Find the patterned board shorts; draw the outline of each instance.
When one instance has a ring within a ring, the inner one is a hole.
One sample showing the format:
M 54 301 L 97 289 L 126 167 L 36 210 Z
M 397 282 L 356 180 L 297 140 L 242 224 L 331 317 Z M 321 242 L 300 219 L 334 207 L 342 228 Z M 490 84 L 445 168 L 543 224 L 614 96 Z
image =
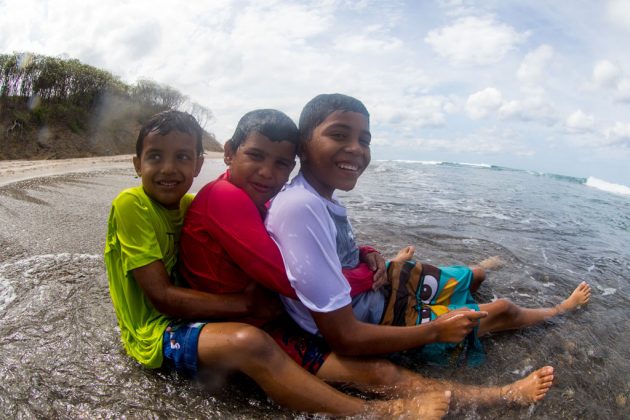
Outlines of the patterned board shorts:
M 271 322 L 262 327 L 290 357 L 306 370 L 313 374 L 316 374 L 332 350 L 322 337 L 311 334 L 303 330 L 288 316 L 284 316 L 279 319 Z
M 179 372 L 189 376 L 194 376 L 198 371 L 198 346 L 199 334 L 206 323 L 202 322 L 171 322 L 164 332 L 163 339 L 163 351 L 164 359 L 163 366 L 170 366 Z

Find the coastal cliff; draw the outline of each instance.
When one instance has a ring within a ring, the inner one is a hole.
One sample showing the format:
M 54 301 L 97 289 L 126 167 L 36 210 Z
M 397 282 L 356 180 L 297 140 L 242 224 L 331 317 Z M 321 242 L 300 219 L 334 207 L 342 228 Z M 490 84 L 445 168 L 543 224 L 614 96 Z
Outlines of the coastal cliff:
M 0 55 L 0 160 L 15 159 L 51 159 L 128 154 L 135 152 L 135 142 L 140 127 L 153 113 L 172 108 L 190 112 L 203 125 L 213 118 L 211 111 L 203 106 L 193 102 L 173 88 L 147 80 L 142 80 L 133 85 L 126 84 L 108 72 L 81 63 L 77 60 L 69 60 L 26 53 L 18 53 L 10 55 Z M 203 139 L 204 149 L 211 151 L 222 151 L 222 147 L 212 133 L 205 132 Z

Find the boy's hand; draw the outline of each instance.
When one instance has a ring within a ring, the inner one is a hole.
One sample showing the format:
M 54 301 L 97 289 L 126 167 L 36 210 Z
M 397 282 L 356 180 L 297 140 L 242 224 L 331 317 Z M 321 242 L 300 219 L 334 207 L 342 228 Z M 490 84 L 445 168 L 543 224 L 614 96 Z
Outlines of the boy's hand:
M 284 313 L 284 308 L 278 296 L 274 293 L 254 282 L 251 282 L 243 292 L 246 299 L 249 315 L 259 319 L 269 321 L 277 318 Z
M 484 311 L 477 311 L 470 309 L 462 308 L 447 313 L 432 321 L 436 323 L 438 328 L 436 342 L 445 342 L 458 343 L 462 341 L 473 329 L 479 325 L 479 319 L 486 317 L 488 313 Z
M 374 272 L 373 277 L 373 290 L 376 290 L 386 284 L 388 280 L 386 270 L 386 266 L 385 261 L 381 254 L 377 252 L 372 252 L 367 254 L 364 258 L 364 262 L 367 263 L 369 268 Z

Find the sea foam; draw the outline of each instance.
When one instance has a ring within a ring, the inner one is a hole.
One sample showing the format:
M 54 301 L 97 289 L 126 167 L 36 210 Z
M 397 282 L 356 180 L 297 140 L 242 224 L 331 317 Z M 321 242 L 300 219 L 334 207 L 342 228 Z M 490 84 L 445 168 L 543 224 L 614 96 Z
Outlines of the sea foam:
M 594 177 L 588 177 L 585 185 L 601 190 L 619 195 L 630 196 L 630 187 L 624 185 L 611 183 Z

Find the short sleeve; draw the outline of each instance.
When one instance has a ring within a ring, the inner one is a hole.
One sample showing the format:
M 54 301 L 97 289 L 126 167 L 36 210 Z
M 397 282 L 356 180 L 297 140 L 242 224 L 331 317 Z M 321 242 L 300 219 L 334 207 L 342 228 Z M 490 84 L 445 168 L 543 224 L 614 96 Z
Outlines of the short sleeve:
M 336 231 L 325 205 L 318 197 L 303 189 L 296 188 L 279 194 L 273 202 L 267 220 L 267 228 L 281 250 L 289 280 L 301 302 L 309 309 L 316 312 L 329 312 L 351 304 L 350 288 L 342 273 L 342 268 L 336 250 Z
M 125 272 L 147 265 L 152 262 L 163 258 L 156 235 L 155 228 L 151 221 L 157 217 L 150 207 L 136 196 L 129 193 L 123 193 L 116 200 L 112 208 L 112 219 L 110 223 L 115 223 L 116 227 L 113 231 L 117 238 L 112 238 L 119 244 L 123 268 Z

